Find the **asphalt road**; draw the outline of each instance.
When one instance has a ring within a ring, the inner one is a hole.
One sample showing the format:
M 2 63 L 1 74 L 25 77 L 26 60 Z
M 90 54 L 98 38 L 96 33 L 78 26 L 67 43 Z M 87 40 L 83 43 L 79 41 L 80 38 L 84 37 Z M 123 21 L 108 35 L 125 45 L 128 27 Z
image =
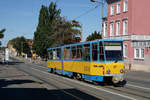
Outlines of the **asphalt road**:
M 48 73 L 47 71 L 47 67 L 45 66 L 34 64 L 28 63 L 30 62 L 22 63 L 13 61 L 13 63 L 10 63 L 9 67 L 14 67 L 26 74 L 24 75 L 31 76 L 38 80 L 47 88 L 49 92 L 48 93 L 53 95 L 51 99 L 54 100 L 67 100 L 65 99 L 73 100 L 71 99 L 80 100 L 98 100 L 96 99 L 105 100 L 150 100 L 150 73 L 140 72 L 134 72 L 128 71 L 126 74 L 126 78 L 127 82 L 126 86 L 122 87 L 115 87 L 112 85 L 107 85 L 103 86 L 102 84 L 95 85 L 89 82 L 80 81 L 65 77 L 60 75 Z

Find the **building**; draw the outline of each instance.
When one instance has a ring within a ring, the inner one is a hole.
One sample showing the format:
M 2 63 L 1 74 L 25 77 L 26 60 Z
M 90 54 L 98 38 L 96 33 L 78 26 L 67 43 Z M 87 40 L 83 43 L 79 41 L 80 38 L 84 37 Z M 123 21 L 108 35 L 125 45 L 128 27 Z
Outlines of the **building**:
M 109 39 L 107 38 L 114 39 L 120 39 L 124 40 L 124 46 L 123 51 L 124 58 L 128 60 L 128 61 L 132 61 L 132 63 L 135 63 L 150 64 L 150 15 L 149 11 L 150 5 L 149 7 L 150 1 L 150 0 L 106 0 L 107 4 L 108 4 L 107 13 L 107 18 L 104 18 L 103 23 L 103 37 Z

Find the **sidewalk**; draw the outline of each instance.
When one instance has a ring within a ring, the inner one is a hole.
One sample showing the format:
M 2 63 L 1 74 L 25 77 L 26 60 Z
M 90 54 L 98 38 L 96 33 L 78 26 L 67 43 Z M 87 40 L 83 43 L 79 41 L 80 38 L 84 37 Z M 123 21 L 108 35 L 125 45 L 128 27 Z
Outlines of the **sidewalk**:
M 44 88 L 43 84 L 29 76 L 26 75 L 22 72 L 17 69 L 13 66 L 12 65 L 8 65 L 8 66 L 0 64 L 0 96 L 1 100 L 12 100 L 10 99 L 15 100 L 45 100 L 49 98 L 50 99 L 49 95 L 49 91 L 45 88 Z
M 135 71 L 139 71 L 150 72 L 150 65 L 147 65 L 135 64 L 132 63 L 131 66 L 129 64 L 125 64 L 125 68 L 128 70 Z

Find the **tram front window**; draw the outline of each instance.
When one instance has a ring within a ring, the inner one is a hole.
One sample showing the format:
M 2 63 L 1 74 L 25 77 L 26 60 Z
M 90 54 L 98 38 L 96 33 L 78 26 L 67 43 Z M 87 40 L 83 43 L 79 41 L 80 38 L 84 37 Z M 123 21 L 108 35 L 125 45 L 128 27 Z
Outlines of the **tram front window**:
M 105 51 L 106 57 L 106 61 L 116 61 L 123 60 L 122 58 L 122 54 L 121 51 L 117 50 L 116 51 L 114 50 L 112 51 Z
M 123 52 L 122 47 L 122 42 L 106 42 L 104 43 L 105 49 L 106 61 L 116 61 L 123 60 L 123 54 L 122 56 Z

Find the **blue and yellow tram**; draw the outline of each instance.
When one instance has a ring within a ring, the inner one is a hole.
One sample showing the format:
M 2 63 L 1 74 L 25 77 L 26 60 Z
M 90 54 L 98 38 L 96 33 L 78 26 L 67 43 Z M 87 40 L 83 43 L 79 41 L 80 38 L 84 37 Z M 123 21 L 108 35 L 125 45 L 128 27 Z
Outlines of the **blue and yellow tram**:
M 117 83 L 121 82 L 125 79 L 123 78 L 125 70 L 123 58 L 123 41 L 121 40 L 112 40 L 108 39 L 106 40 L 101 40 L 85 42 L 74 44 L 66 45 L 58 47 L 50 48 L 48 50 L 48 54 L 49 58 L 47 62 L 48 70 L 51 72 L 55 72 L 59 74 L 68 75 L 66 76 L 73 77 L 79 79 L 84 79 L 97 82 L 101 82 L 105 80 L 110 79 L 113 81 L 111 82 Z

